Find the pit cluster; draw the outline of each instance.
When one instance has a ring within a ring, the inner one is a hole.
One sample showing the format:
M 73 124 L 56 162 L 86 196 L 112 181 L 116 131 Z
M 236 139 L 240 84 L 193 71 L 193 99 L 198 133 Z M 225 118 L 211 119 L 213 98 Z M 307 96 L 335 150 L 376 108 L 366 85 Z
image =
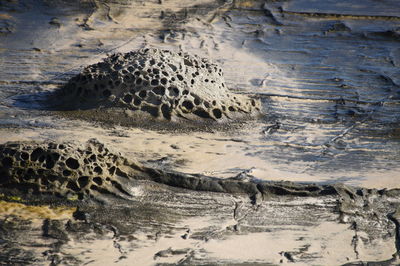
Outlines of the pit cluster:
M 141 49 L 133 52 L 115 54 L 96 64 L 88 66 L 79 74 L 71 79 L 59 92 L 56 97 L 66 109 L 85 109 L 103 107 L 120 107 L 130 111 L 144 112 L 154 118 L 166 120 L 173 120 L 184 118 L 192 120 L 205 119 L 221 121 L 252 116 L 260 111 L 260 104 L 259 100 L 251 98 L 245 95 L 235 94 L 228 89 L 225 83 L 222 69 L 216 64 L 206 59 L 185 53 L 176 53 L 171 51 L 155 49 Z
M 16 189 L 27 193 L 38 194 L 49 194 L 60 196 L 77 195 L 79 199 L 89 196 L 94 197 L 99 194 L 110 194 L 122 197 L 130 196 L 126 183 L 130 178 L 138 174 L 140 167 L 132 162 L 128 162 L 125 158 L 117 154 L 112 153 L 100 143 L 95 140 L 90 140 L 84 148 L 75 147 L 69 144 L 23 142 L 8 143 L 0 145 L 0 188 Z

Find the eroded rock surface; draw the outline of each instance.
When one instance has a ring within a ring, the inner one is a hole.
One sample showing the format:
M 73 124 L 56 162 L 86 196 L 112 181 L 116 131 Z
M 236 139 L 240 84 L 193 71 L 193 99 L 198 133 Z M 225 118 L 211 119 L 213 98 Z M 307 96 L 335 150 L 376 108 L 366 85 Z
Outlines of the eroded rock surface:
M 147 48 L 123 54 L 117 53 L 107 58 L 102 62 L 86 67 L 83 72 L 73 78 L 57 93 L 55 99 L 61 101 L 57 106 L 67 110 L 102 108 L 107 112 L 109 107 L 123 108 L 124 114 L 129 117 L 137 117 L 143 114 L 161 120 L 171 120 L 175 121 L 180 119 L 225 121 L 233 119 L 249 118 L 260 112 L 260 102 L 247 96 L 233 93 L 226 86 L 221 68 L 216 64 L 206 59 L 185 53 L 177 53 L 166 50 L 152 49 Z
M 74 195 L 81 199 L 87 196 L 94 198 L 100 198 L 104 195 L 111 195 L 120 198 L 131 198 L 130 190 L 136 180 L 144 180 L 153 181 L 161 184 L 198 191 L 204 191 L 230 193 L 243 193 L 252 197 L 255 202 L 272 195 L 319 196 L 337 194 L 338 188 L 333 186 L 299 185 L 289 182 L 261 182 L 234 177 L 225 179 L 216 178 L 202 175 L 194 175 L 154 168 L 145 166 L 133 159 L 128 159 L 119 154 L 111 152 L 95 139 L 90 139 L 84 148 L 68 143 L 11 142 L 0 145 L 0 189 L 12 189 L 20 192 L 32 194 L 49 194 L 66 198 Z
M 85 148 L 77 148 L 70 144 L 42 143 L 29 142 L 8 143 L 0 146 L 0 167 L 1 171 L 0 178 L 0 186 L 4 188 L 13 188 L 18 190 L 35 194 L 52 194 L 58 196 L 62 196 L 77 195 L 81 200 L 86 195 L 93 197 L 99 194 L 110 194 L 123 197 L 129 196 L 128 189 L 128 175 L 132 177 L 140 175 L 141 169 L 139 165 L 120 156 L 112 153 L 100 143 L 94 140 L 90 140 Z

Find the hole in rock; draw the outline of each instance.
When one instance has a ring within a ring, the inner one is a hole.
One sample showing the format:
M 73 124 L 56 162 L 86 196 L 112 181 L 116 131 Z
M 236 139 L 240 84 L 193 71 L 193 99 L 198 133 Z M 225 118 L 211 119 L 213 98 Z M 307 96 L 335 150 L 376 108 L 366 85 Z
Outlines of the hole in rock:
M 29 158 L 29 154 L 25 152 L 23 152 L 20 154 L 20 158 L 24 160 L 28 160 Z
M 97 155 L 93 154 L 88 158 L 92 161 L 95 162 L 96 160 L 96 156 Z
M 116 168 L 117 167 L 113 166 L 108 169 L 108 170 L 111 175 L 114 175 Z
M 145 98 L 147 96 L 147 92 L 144 90 L 143 90 L 139 92 L 139 96 L 142 98 Z
M 31 161 L 36 161 L 39 157 L 44 151 L 42 148 L 36 148 L 31 154 Z
M 97 166 L 93 169 L 95 173 L 96 172 L 98 174 L 102 174 L 103 171 L 101 167 Z
M 46 162 L 45 167 L 48 169 L 52 169 L 55 165 L 55 163 L 50 155 L 49 154 L 46 158 Z
M 164 104 L 161 106 L 161 110 L 163 115 L 165 119 L 170 120 L 171 118 L 170 109 L 168 105 Z
M 169 96 L 174 97 L 180 96 L 179 95 L 179 89 L 175 87 L 170 87 L 169 86 L 168 91 Z
M 193 66 L 192 61 L 191 63 L 188 59 L 184 59 L 184 63 L 187 67 L 188 66 L 192 67 Z
M 142 105 L 144 106 L 141 106 L 141 110 L 149 113 L 153 116 L 156 117 L 158 116 L 158 109 L 159 108 L 146 105 Z
M 43 163 L 45 161 L 46 157 L 44 154 L 40 156 L 38 160 L 39 162 Z
M 139 106 L 141 104 L 141 100 L 138 98 L 134 98 L 134 105 Z
M 183 100 L 182 106 L 183 106 L 188 110 L 192 110 L 194 107 L 193 103 L 191 101 L 185 100 L 184 102 Z
M 75 159 L 70 157 L 70 159 L 69 157 L 66 161 L 66 164 L 69 168 L 77 170 L 75 169 L 78 169 L 80 165 L 79 164 L 78 160 Z
M 157 87 L 152 90 L 155 94 L 160 95 L 161 95 L 161 96 L 165 94 L 165 88 L 163 86 L 159 86 Z
M 79 186 L 80 188 L 84 188 L 89 182 L 89 177 L 87 176 L 81 176 L 83 177 L 79 177 L 78 180 Z
M 172 64 L 168 64 L 172 70 L 172 71 L 176 72 L 174 71 L 177 71 L 177 67 L 176 66 Z
M 93 182 L 100 186 L 104 183 L 103 182 L 102 178 L 98 177 L 94 177 L 96 178 L 93 178 Z
M 73 181 L 69 181 L 66 187 L 76 192 L 80 191 L 80 189 L 77 184 Z
M 202 118 L 210 118 L 210 116 L 208 112 L 201 108 L 198 109 L 196 109 L 196 110 L 192 112 L 196 115 Z
M 222 113 L 221 110 L 216 108 L 217 109 L 213 109 L 212 111 L 214 115 L 217 119 L 220 119 L 222 117 Z
M 125 94 L 123 98 L 123 101 L 129 104 L 130 103 L 131 103 L 133 98 L 131 94 Z
M 52 155 L 51 155 L 53 159 L 55 162 L 59 160 L 60 156 L 60 154 L 59 154 L 55 152 L 56 153 L 52 153 Z
M 68 170 L 64 170 L 63 172 L 63 176 L 67 176 L 71 175 L 72 172 Z
M 153 86 L 157 86 L 159 83 L 160 82 L 156 79 L 154 79 L 151 81 L 151 85 Z

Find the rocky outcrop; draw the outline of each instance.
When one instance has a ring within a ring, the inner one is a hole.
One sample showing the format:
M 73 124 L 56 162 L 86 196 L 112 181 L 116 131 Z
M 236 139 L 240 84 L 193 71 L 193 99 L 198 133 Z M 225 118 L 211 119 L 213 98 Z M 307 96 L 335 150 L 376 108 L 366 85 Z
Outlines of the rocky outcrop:
M 140 50 L 122 54 L 115 54 L 96 64 L 86 67 L 83 72 L 73 78 L 50 98 L 52 104 L 63 110 L 83 110 L 100 108 L 112 112 L 108 109 L 116 107 L 124 111 L 124 115 L 131 117 L 143 116 L 160 120 L 169 120 L 176 121 L 182 118 L 186 120 L 226 121 L 236 119 L 249 118 L 259 113 L 261 107 L 259 100 L 243 95 L 235 94 L 228 89 L 225 83 L 222 70 L 218 65 L 206 59 L 185 53 L 177 53 L 166 50 L 150 49 L 140 49 Z
M 77 196 L 82 200 L 85 196 L 94 197 L 100 194 L 111 194 L 122 197 L 129 197 L 129 190 L 128 177 L 140 175 L 141 169 L 139 165 L 129 161 L 117 154 L 112 153 L 100 143 L 95 140 L 89 140 L 85 148 L 74 147 L 72 144 L 66 144 L 25 142 L 7 143 L 0 146 L 0 187 L 5 188 L 9 188 L 35 194 L 50 194 L 58 196 L 68 196 L 72 195 Z
M 231 178 L 223 179 L 199 175 L 194 175 L 154 168 L 145 166 L 133 159 L 127 159 L 120 154 L 111 152 L 95 139 L 90 139 L 84 148 L 67 143 L 52 143 L 20 142 L 8 143 L 0 145 L 0 189 L 10 189 L 27 194 L 38 194 L 59 196 L 63 198 L 78 197 L 78 199 L 91 198 L 101 199 L 104 195 L 128 199 L 133 196 L 131 191 L 137 180 L 145 180 L 167 185 L 173 187 L 188 189 L 195 191 L 203 191 L 248 194 L 255 202 L 271 195 L 316 196 L 336 195 L 344 190 L 339 186 L 329 186 L 305 185 L 288 182 L 265 182 L 254 180 L 243 180 L 243 178 Z

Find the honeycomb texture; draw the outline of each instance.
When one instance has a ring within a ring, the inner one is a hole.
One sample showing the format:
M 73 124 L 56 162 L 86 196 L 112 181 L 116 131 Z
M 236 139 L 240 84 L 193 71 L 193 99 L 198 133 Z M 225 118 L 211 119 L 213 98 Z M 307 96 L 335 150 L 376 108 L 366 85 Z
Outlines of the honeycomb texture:
M 88 66 L 78 75 L 72 78 L 59 92 L 56 98 L 62 99 L 62 106 L 67 109 L 81 109 L 116 107 L 120 107 L 133 112 L 139 111 L 148 114 L 153 118 L 165 120 L 175 120 L 182 118 L 193 120 L 206 119 L 217 121 L 224 121 L 233 119 L 250 117 L 260 111 L 260 104 L 259 100 L 231 92 L 226 86 L 221 68 L 216 64 L 206 59 L 184 53 L 177 53 L 166 50 L 150 49 L 146 48 L 123 54 L 115 54 L 96 64 Z
M 77 195 L 81 199 L 87 196 L 95 197 L 99 194 L 110 194 L 124 198 L 130 195 L 128 189 L 127 183 L 131 177 L 140 176 L 141 166 L 135 163 L 129 161 L 120 155 L 111 153 L 104 145 L 94 140 L 89 140 L 85 148 L 80 148 L 67 144 L 24 142 L 8 143 L 0 145 L 0 187 L 7 188 L 13 188 L 35 194 L 51 194 L 59 196 Z

